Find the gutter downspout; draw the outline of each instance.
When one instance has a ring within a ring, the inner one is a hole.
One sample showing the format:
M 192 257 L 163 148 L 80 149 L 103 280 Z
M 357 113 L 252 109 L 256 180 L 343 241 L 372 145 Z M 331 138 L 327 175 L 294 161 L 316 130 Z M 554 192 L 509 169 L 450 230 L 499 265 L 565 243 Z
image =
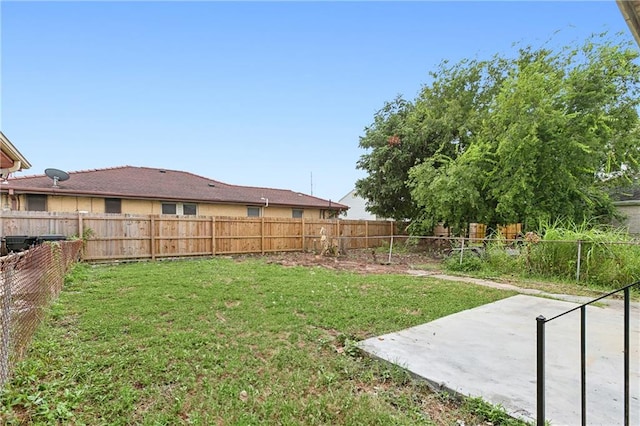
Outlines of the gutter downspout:
M 8 168 L 0 169 L 0 178 L 7 179 L 10 173 L 20 170 L 22 165 L 20 160 L 14 160 L 14 165 Z

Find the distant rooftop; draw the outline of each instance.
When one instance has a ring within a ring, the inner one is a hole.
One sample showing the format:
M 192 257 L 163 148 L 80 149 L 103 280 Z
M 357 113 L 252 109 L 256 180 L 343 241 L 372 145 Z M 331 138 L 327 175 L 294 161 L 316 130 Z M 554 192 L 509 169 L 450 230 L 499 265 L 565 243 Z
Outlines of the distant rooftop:
M 270 205 L 314 208 L 336 210 L 346 210 L 348 206 L 291 190 L 233 185 L 182 171 L 144 167 L 123 166 L 117 167 L 69 172 L 70 179 L 59 182 L 54 188 L 50 178 L 45 175 L 22 176 L 9 179 L 8 187 L 19 193 L 30 193 L 103 197 L 200 202 L 211 203 L 261 205 L 267 200 Z

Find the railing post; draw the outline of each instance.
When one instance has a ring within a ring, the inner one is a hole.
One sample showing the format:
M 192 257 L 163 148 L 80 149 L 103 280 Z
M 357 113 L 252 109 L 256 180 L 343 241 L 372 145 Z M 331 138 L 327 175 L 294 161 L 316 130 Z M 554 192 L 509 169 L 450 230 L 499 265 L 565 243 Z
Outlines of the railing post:
M 583 305 L 580 310 L 581 316 L 581 324 L 580 328 L 581 338 L 581 403 L 581 422 L 582 426 L 586 426 L 586 418 L 587 414 L 586 407 L 586 306 Z
M 544 426 L 545 422 L 545 322 L 546 320 L 544 316 L 540 315 L 536 318 L 537 324 L 537 407 L 536 426 Z
M 630 340 L 630 287 L 626 287 L 624 290 L 624 425 L 629 426 L 630 396 L 629 392 L 630 384 L 630 354 L 629 350 Z
M 541 315 L 536 318 L 537 322 L 537 410 L 536 425 L 544 426 L 545 419 L 544 370 L 545 347 L 544 324 L 579 309 L 581 314 L 580 342 L 581 372 L 581 424 L 586 425 L 587 410 L 586 405 L 586 312 L 587 306 L 619 292 L 624 291 L 624 348 L 623 352 L 624 360 L 624 418 L 623 425 L 628 426 L 630 422 L 630 349 L 630 288 L 640 284 L 640 280 L 624 287 L 601 296 L 588 302 L 547 319 Z

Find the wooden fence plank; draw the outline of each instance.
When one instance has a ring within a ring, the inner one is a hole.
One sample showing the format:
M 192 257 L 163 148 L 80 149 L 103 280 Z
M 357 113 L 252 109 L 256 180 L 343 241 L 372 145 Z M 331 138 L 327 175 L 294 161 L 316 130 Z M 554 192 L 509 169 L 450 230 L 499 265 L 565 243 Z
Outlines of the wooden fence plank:
M 178 216 L 160 215 L 129 215 L 80 213 L 17 212 L 4 212 L 0 227 L 1 235 L 21 235 L 36 236 L 53 233 L 63 234 L 67 236 L 91 234 L 85 245 L 83 258 L 89 261 L 145 259 L 186 256 L 208 256 L 222 254 L 261 253 L 292 251 L 320 251 L 321 228 L 324 228 L 328 238 L 336 244 L 340 243 L 347 249 L 375 246 L 390 239 L 389 227 L 394 231 L 395 225 L 386 221 L 359 221 L 355 220 L 272 218 Z

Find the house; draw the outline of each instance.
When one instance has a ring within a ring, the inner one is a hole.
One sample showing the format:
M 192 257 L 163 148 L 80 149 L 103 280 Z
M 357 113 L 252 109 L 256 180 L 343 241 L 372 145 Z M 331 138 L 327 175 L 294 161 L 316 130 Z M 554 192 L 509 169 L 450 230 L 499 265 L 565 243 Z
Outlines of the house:
M 118 167 L 80 171 L 68 173 L 68 179 L 53 179 L 46 175 L 23 176 L 9 179 L 1 194 L 3 205 L 8 205 L 11 210 L 28 211 L 108 213 L 131 214 L 162 214 L 179 215 L 255 217 L 263 216 L 289 218 L 335 218 L 349 206 L 289 190 L 231 185 L 187 172 L 144 167 L 123 166 Z
M 353 220 L 385 220 L 384 218 L 380 218 L 366 210 L 367 200 L 357 195 L 355 189 L 347 194 L 339 200 L 339 203 L 348 206 L 348 214 L 345 210 L 344 214 L 348 219 Z
M 613 203 L 617 210 L 625 219 L 623 223 L 617 223 L 615 224 L 627 228 L 629 234 L 640 235 L 640 186 L 635 185 L 633 187 L 616 190 L 612 195 Z
M 31 168 L 31 164 L 27 160 L 9 140 L 0 130 L 0 179 L 5 180 L 8 178 L 11 173 Z

